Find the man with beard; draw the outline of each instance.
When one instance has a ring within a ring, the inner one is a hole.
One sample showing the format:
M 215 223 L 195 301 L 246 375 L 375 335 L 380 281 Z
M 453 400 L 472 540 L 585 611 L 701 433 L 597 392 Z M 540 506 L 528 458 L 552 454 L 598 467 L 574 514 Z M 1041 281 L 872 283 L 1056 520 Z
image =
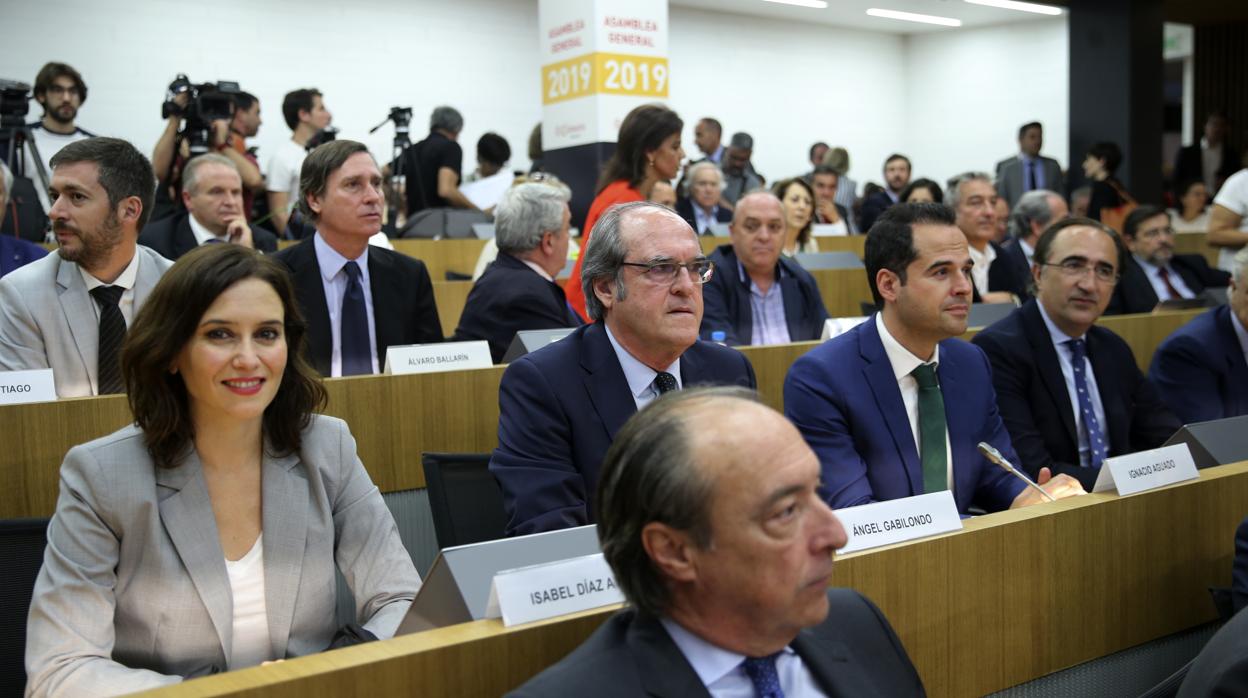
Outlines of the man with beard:
M 42 119 L 29 125 L 32 140 L 38 151 L 40 164 L 48 178 L 47 182 L 41 181 L 33 154 L 29 146 L 25 150 L 24 175 L 32 181 L 45 212 L 51 209 L 46 184 L 50 184 L 51 174 L 51 160 L 64 146 L 96 135 L 77 127 L 75 122 L 79 109 L 85 101 L 87 94 L 87 87 L 80 74 L 71 66 L 57 62 L 49 62 L 39 72 L 34 83 L 33 96 L 43 106 L 44 112 Z
M 1123 222 L 1122 237 L 1131 254 L 1124 262 L 1120 279 L 1104 314 L 1150 313 L 1161 301 L 1198 298 L 1209 287 L 1224 288 L 1230 283 L 1230 274 L 1220 269 L 1211 268 L 1205 258 L 1198 254 L 1174 254 L 1175 233 L 1168 212 L 1158 207 L 1144 204 L 1131 212 Z
M 910 160 L 904 155 L 894 153 L 886 159 L 883 170 L 886 186 L 882 191 L 869 195 L 864 199 L 859 216 L 858 229 L 865 232 L 870 230 L 875 221 L 886 209 L 899 201 L 900 194 L 910 182 L 912 168 Z
M 126 329 L 170 262 L 149 249 L 137 245 L 138 232 L 146 222 L 154 196 L 155 179 L 150 162 L 127 141 L 109 138 L 90 138 L 67 145 L 51 159 L 50 217 L 59 250 L 0 279 L 0 370 L 52 369 L 59 398 L 120 393 L 124 389 L 120 368 L 120 350 Z

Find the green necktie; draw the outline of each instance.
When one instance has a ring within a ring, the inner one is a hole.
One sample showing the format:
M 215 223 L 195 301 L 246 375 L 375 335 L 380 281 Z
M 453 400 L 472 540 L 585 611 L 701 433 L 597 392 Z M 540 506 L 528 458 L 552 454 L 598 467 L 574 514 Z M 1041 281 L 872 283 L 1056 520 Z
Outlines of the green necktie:
M 943 398 L 937 378 L 935 364 L 921 364 L 911 372 L 918 385 L 918 417 L 920 454 L 923 474 L 924 494 L 948 489 L 947 477 L 946 424 Z

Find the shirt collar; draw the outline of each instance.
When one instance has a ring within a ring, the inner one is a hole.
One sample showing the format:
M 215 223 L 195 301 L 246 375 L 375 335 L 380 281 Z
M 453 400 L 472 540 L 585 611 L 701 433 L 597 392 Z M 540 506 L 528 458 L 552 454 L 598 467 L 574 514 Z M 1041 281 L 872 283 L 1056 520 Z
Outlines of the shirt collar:
M 612 346 L 629 385 L 630 391 L 635 399 L 642 398 L 651 387 L 657 374 L 655 370 L 646 365 L 636 358 L 623 347 L 619 343 L 605 321 L 603 325 Z M 678 388 L 683 387 L 680 374 L 680 358 L 678 357 L 671 365 L 666 368 L 666 372 L 672 375 L 676 380 Z
M 996 258 L 997 254 L 995 247 L 990 243 L 984 247 L 983 252 L 968 244 L 968 250 L 971 257 L 975 264 L 975 268 L 988 268 Z
M 705 686 L 713 684 L 737 669 L 747 656 L 724 649 L 707 641 L 691 632 L 671 619 L 663 618 L 659 621 Z M 788 654 L 796 653 L 789 645 L 781 651 Z
M 1037 300 L 1036 304 L 1054 346 L 1063 346 L 1068 340 L 1082 339 L 1084 335 L 1077 337 L 1071 337 L 1055 325 L 1048 315 L 1043 303 Z
M 1164 267 L 1155 265 L 1138 256 L 1133 254 L 1134 259 L 1141 267 L 1149 277 L 1156 277 L 1160 268 L 1168 268 L 1168 264 Z
M 739 276 L 739 280 L 744 284 L 749 284 L 752 291 L 757 288 L 752 279 L 749 275 L 738 257 L 737 262 Z M 775 277 L 777 281 L 789 274 L 782 264 L 777 260 Z
M 188 213 L 189 224 L 198 244 L 201 245 L 210 240 L 224 240 L 223 236 L 218 236 L 200 223 L 192 213 Z
M 318 231 L 314 236 L 313 242 L 318 264 L 324 281 L 329 282 L 340 273 L 347 262 L 355 261 L 360 269 L 362 281 L 366 281 L 368 277 L 368 247 L 366 246 L 360 257 L 354 260 L 350 260 L 339 253 L 326 243 L 320 235 Z
M 935 346 L 931 361 L 926 362 L 916 356 L 898 342 L 890 333 L 884 323 L 882 312 L 876 314 L 876 325 L 887 356 L 893 369 L 895 378 L 899 380 L 909 375 L 921 364 L 930 363 L 935 366 L 939 366 L 939 343 Z
M 1025 242 L 1021 237 L 1017 239 L 1017 243 L 1025 255 L 1025 257 L 1029 265 L 1033 262 L 1034 252 L 1034 247 Z
M 538 274 L 543 278 L 552 283 L 556 283 L 554 279 L 546 270 L 536 263 L 526 259 L 517 258 L 528 267 Z
M 98 287 L 105 286 L 117 286 L 129 291 L 136 283 L 140 255 L 136 247 L 135 253 L 129 263 L 115 281 L 108 284 L 96 278 L 79 265 L 78 267 L 88 292 Z

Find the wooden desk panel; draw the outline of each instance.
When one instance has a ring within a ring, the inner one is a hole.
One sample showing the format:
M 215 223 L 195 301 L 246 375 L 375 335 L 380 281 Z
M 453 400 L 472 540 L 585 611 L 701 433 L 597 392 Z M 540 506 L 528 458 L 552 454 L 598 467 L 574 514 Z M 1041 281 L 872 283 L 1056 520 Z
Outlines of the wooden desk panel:
M 433 281 L 445 281 L 447 271 L 471 276 L 482 250 L 487 241 L 476 239 L 450 239 L 440 240 L 418 239 L 397 239 L 391 241 L 396 251 L 424 261 Z
M 447 338 L 451 337 L 457 327 L 465 306 L 467 297 L 473 285 L 472 281 L 444 281 L 434 280 L 432 283 L 438 312 L 443 334 Z
M 831 317 L 855 317 L 863 315 L 861 302 L 872 302 L 872 296 L 865 269 L 858 269 L 828 269 L 811 271 L 819 287 L 826 309 Z
M 844 556 L 836 562 L 833 584 L 857 589 L 879 605 L 899 635 L 931 696 L 981 696 L 1204 623 L 1214 618 L 1206 587 L 1226 584 L 1233 553 L 1232 534 L 1248 497 L 1247 462 L 1202 471 L 1202 479 L 1135 496 L 1093 495 L 968 520 L 961 532 Z M 199 680 L 142 695 L 171 697 L 264 696 L 275 698 L 315 698 L 358 695 L 499 696 L 564 656 L 613 611 L 608 609 L 507 629 L 497 620 L 480 621 Z
M 1198 254 L 1204 256 L 1212 267 L 1216 268 L 1220 249 L 1207 243 L 1207 233 L 1178 233 L 1175 237 L 1175 252 L 1179 254 Z

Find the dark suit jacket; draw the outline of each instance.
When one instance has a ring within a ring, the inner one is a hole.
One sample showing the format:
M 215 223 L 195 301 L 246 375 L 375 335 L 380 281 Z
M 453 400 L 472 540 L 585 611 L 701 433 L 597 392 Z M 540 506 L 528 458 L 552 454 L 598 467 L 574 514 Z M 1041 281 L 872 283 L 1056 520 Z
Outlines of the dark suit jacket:
M 992 380 L 1001 414 L 1021 461 L 1018 465 L 1035 478 L 1042 466 L 1075 477 L 1090 491 L 1097 477 L 1097 469 L 1081 467 L 1074 413 L 1058 358 L 1036 300 L 1031 300 L 1002 320 L 977 334 L 973 342 L 985 351 L 992 366 Z M 1154 386 L 1141 374 L 1128 344 L 1106 327 L 1094 326 L 1086 333 L 1087 350 L 1105 413 L 1103 430 L 1108 438 L 1110 457 L 1158 447 L 1182 425 L 1162 402 Z
M 568 306 L 563 289 L 542 277 L 514 256 L 501 252 L 472 287 L 452 341 L 485 340 L 489 342 L 493 362 L 500 363 L 517 331 L 575 327 L 581 324 L 579 317 Z
M 1032 277 L 1030 260 L 1017 240 L 1011 240 L 997 247 L 998 256 L 989 267 L 988 283 L 990 291 L 1002 291 L 1013 293 L 1022 301 L 1031 297 L 1029 290 Z
M 877 218 L 888 208 L 893 204 L 892 199 L 884 192 L 877 192 L 864 199 L 861 206 L 858 223 L 858 230 L 862 233 L 868 233 Z
M 996 169 L 997 189 L 1000 196 L 1006 199 L 1011 211 L 1024 192 L 1025 176 L 1022 159 L 1016 155 L 997 163 Z M 1065 187 L 1060 166 L 1057 161 L 1049 157 L 1039 156 L 1044 178 L 1044 188 L 1065 197 Z
M 701 338 L 709 340 L 715 330 L 723 330 L 726 334 L 725 342 L 730 345 L 750 345 L 752 337 L 753 315 L 750 297 L 750 282 L 741 280 L 737 259 L 732 245 L 721 245 L 708 257 L 716 266 L 711 280 L 703 287 L 704 311 L 701 327 Z M 786 324 L 792 342 L 815 340 L 820 338 L 823 326 L 828 317 L 819 288 L 812 275 L 794 261 L 781 255 L 777 264 L 777 272 L 784 305 Z
M 139 237 L 139 243 L 152 249 L 167 259 L 176 260 L 188 252 L 196 248 L 198 244 L 190 225 L 188 211 L 173 216 L 150 222 L 145 226 Z M 267 255 L 277 251 L 277 239 L 273 232 L 251 225 L 252 238 L 255 249 Z
M 6 234 L 0 234 L 0 277 L 4 276 L 18 268 L 43 257 L 48 254 L 47 250 L 28 241 Z M 0 211 L 0 217 L 4 213 Z
M 1151 312 L 1159 302 L 1157 294 L 1143 269 L 1132 255 L 1128 255 L 1121 277 L 1115 288 L 1105 314 L 1109 315 Z M 1210 267 L 1202 255 L 1174 255 L 1170 263 L 1171 269 L 1179 275 L 1188 288 L 1198 295 L 1210 287 L 1226 287 L 1231 277 L 1228 272 Z
M 1166 403 L 1184 423 L 1201 422 L 1248 414 L 1248 368 L 1243 351 L 1231 322 L 1230 306 L 1221 306 L 1193 319 L 1170 335 L 1158 348 L 1153 357 L 1149 375 Z
M 1226 623 L 1209 641 L 1193 661 L 1177 694 L 1179 698 L 1235 698 L 1248 695 L 1248 612 L 1241 610 Z
M 1175 167 L 1173 176 L 1176 189 L 1185 183 L 1193 180 L 1204 181 L 1203 156 L 1201 145 L 1199 141 L 1193 144 L 1181 147 L 1176 156 Z M 1239 155 L 1240 151 L 1224 142 L 1222 161 L 1216 175 L 1218 179 L 1225 180 L 1239 170 Z M 1181 192 L 1176 192 L 1176 196 L 1181 196 Z M 1215 193 L 1211 189 L 1210 197 Z
M 679 215 L 697 232 L 697 220 L 693 209 L 694 205 L 690 197 L 681 197 L 677 200 L 675 211 Z M 722 206 L 717 206 L 715 213 L 716 221 L 722 223 L 731 223 L 734 212 Z M 705 234 L 712 234 L 708 232 Z
M 628 608 L 612 616 L 576 650 L 510 694 L 512 698 L 591 696 L 602 698 L 649 696 L 661 698 L 709 698 L 709 692 L 661 623 L 652 616 Z M 826 696 L 925 696 L 923 685 L 898 637 L 882 613 L 864 596 L 850 589 L 829 589 L 830 610 L 823 623 L 801 631 L 790 644 Z
M 379 368 L 384 367 L 386 349 L 391 346 L 442 342 L 443 337 L 429 274 L 423 262 L 399 253 L 371 245 L 368 249 L 368 266 L 374 313 L 375 339 Z M 322 279 L 314 246 L 314 238 L 308 238 L 279 252 L 273 257 L 291 271 L 297 299 L 307 325 L 306 357 L 316 370 L 326 377 L 331 374 L 332 332 Z
M 921 463 L 898 383 L 882 343 L 874 315 L 857 327 L 820 345 L 793 363 L 784 383 L 784 411 L 820 459 L 825 499 L 833 509 L 924 494 Z M 986 460 L 977 450 L 978 443 L 986 440 L 1012 461 L 1015 457 L 992 392 L 988 362 L 980 349 L 955 338 L 940 342 L 938 376 L 944 398 L 953 466 L 953 491 L 959 511 L 966 514 L 974 502 L 989 512 L 1007 509 L 1026 485 Z
M 523 357 L 508 366 L 500 383 L 498 445 L 489 466 L 500 486 L 509 520 L 507 535 L 521 535 L 596 523 L 593 501 L 601 461 L 619 429 L 637 409 L 624 374 L 602 323 L 581 326 L 567 337 Z M 755 376 L 749 361 L 738 351 L 700 340 L 682 354 L 680 370 L 683 387 L 701 384 L 756 386 Z

